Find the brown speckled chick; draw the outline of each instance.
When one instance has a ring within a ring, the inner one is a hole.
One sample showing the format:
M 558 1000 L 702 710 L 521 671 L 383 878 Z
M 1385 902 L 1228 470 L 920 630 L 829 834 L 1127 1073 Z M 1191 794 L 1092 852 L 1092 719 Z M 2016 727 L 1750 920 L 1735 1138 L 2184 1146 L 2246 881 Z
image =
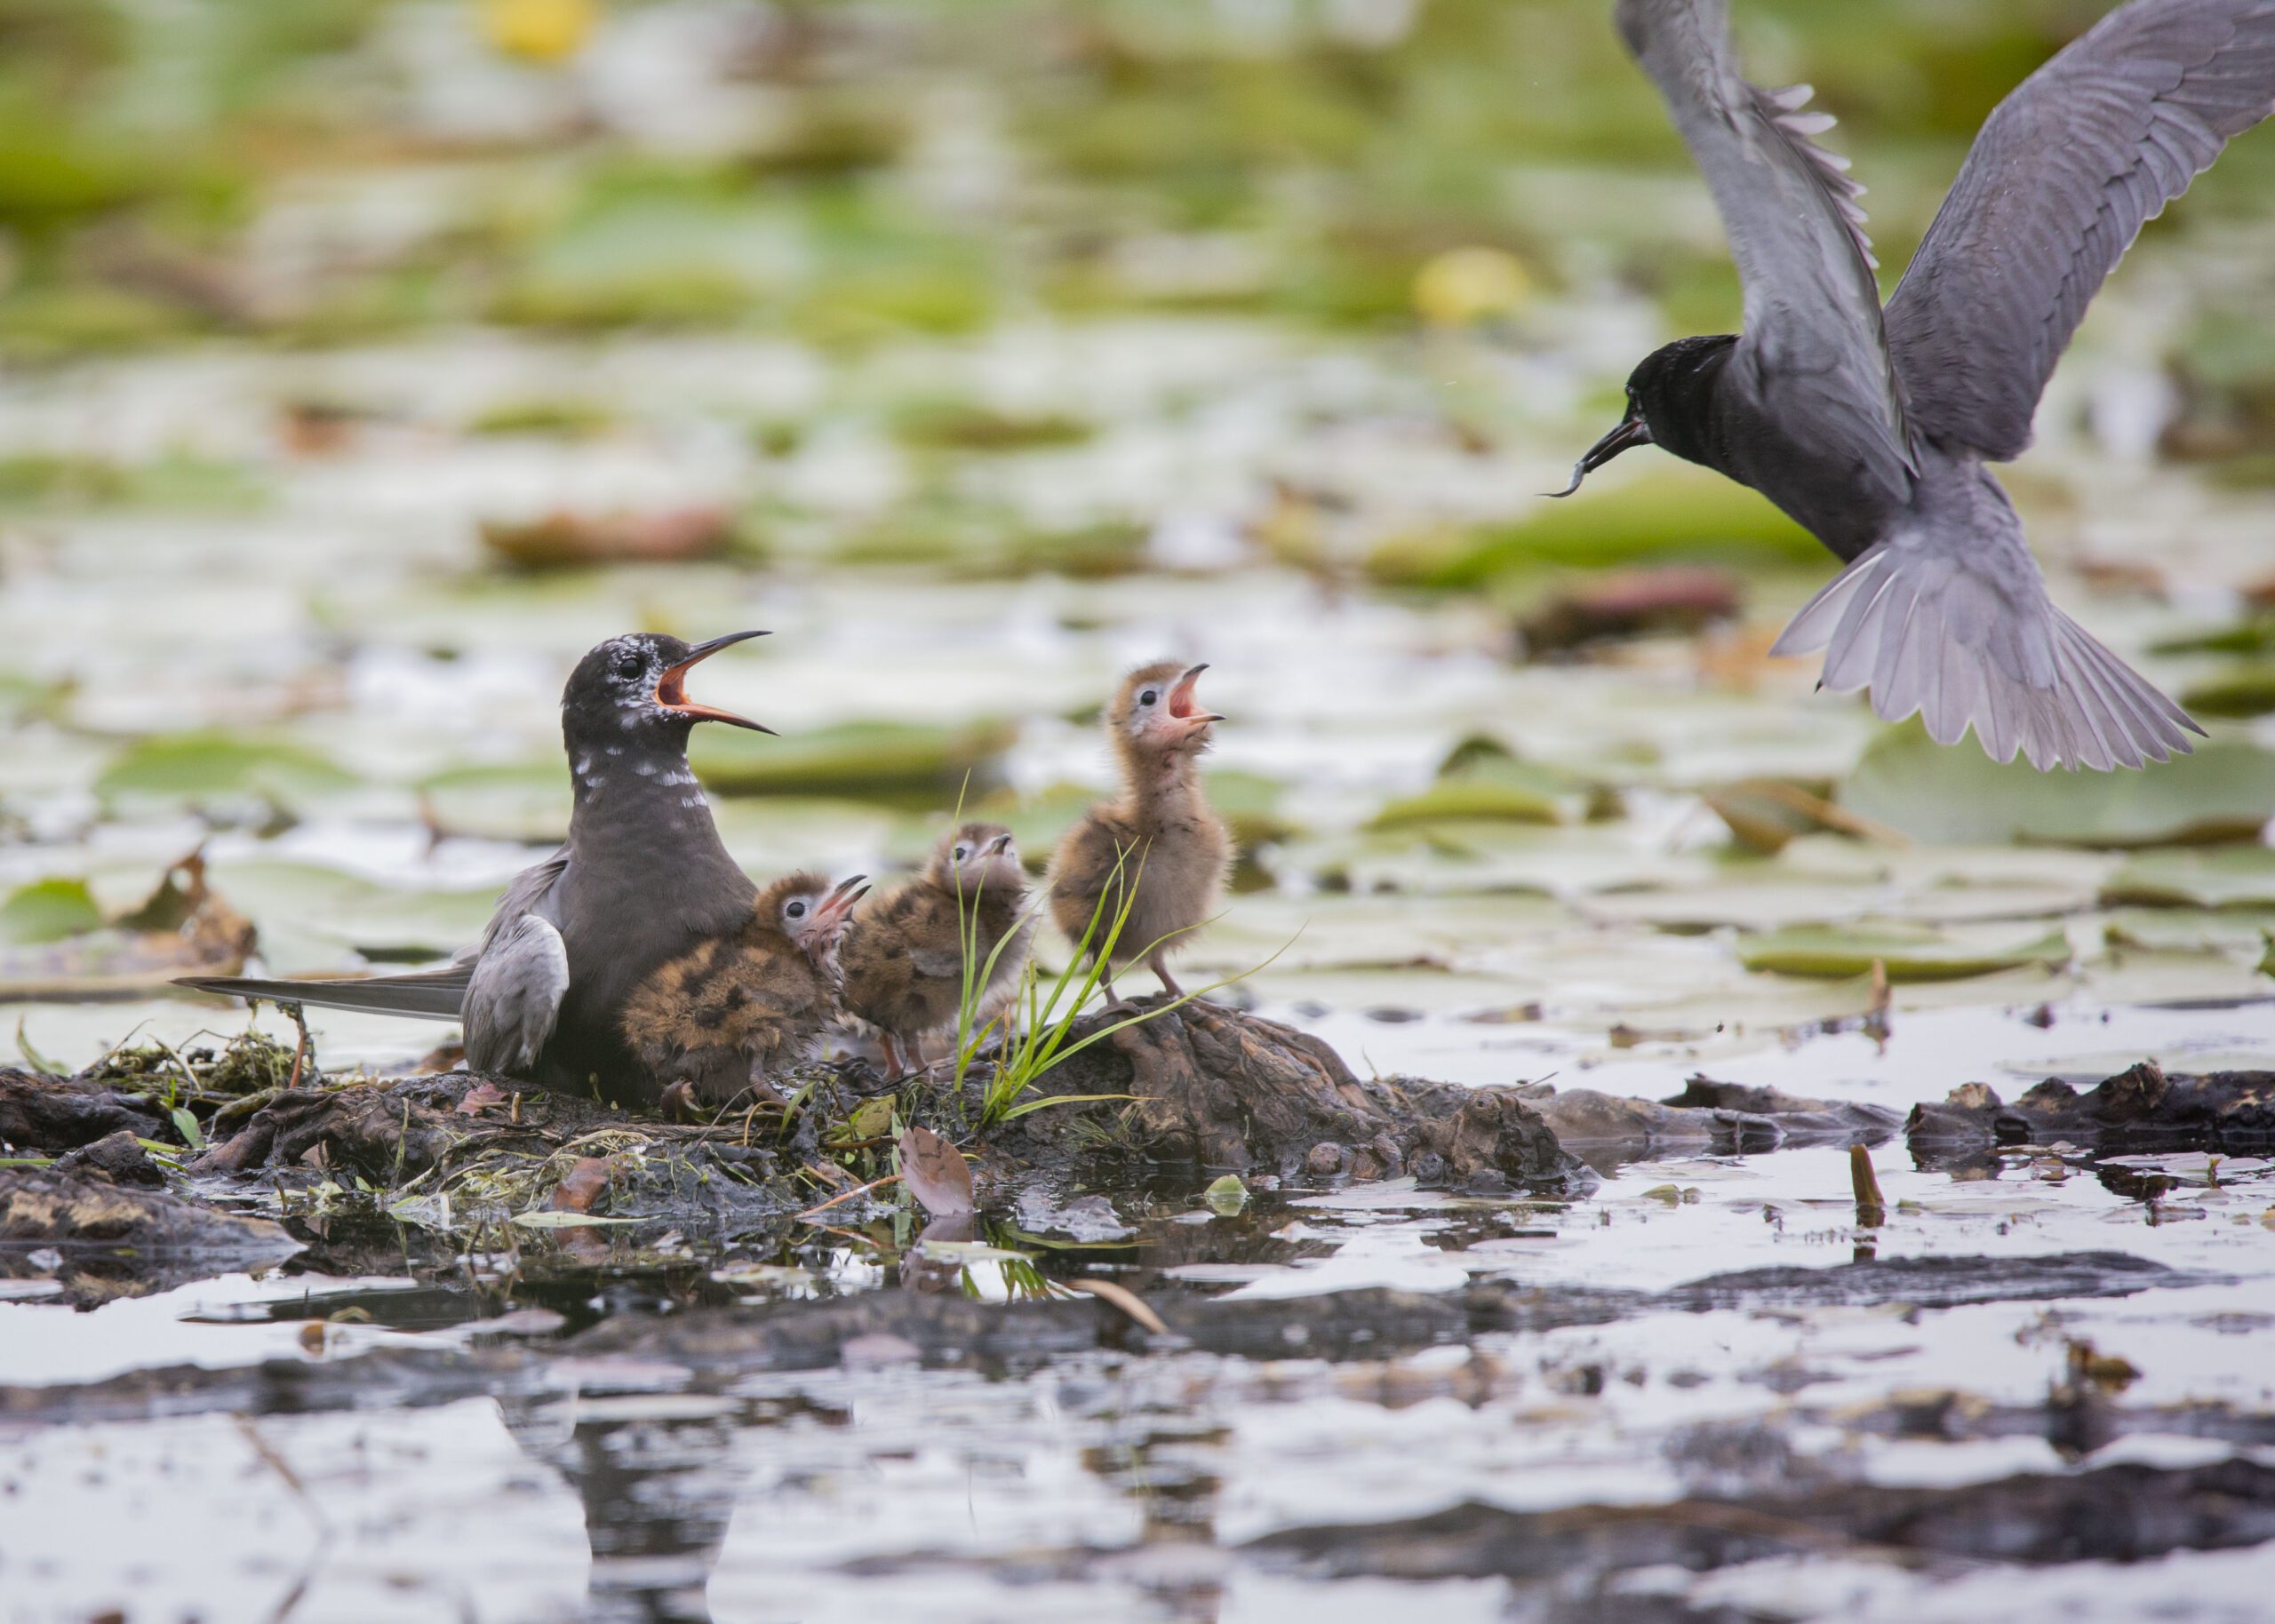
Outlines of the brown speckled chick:
M 976 948 L 970 975 L 979 982 L 976 1025 L 992 1016 L 1012 993 L 1027 957 L 1035 916 L 1026 906 L 1026 879 L 1010 832 L 998 824 L 965 823 L 944 839 L 922 872 L 871 909 L 846 935 L 841 951 L 844 1009 L 881 1034 L 890 1074 L 897 1078 L 922 1063 L 923 1039 L 954 1030 L 964 989 L 966 943 Z
M 723 1106 L 746 1093 L 779 1100 L 768 1074 L 801 1060 L 838 1009 L 836 951 L 854 905 L 866 890 L 864 875 L 835 885 L 818 873 L 802 872 L 781 879 L 759 892 L 743 927 L 730 935 L 708 940 L 659 967 L 628 998 L 619 1020 L 620 1033 L 636 1058 L 667 1084 L 662 1103 L 679 1108 L 691 1099 L 711 1106 Z
M 1110 1001 L 1121 1005 L 1111 979 L 1114 966 L 1143 960 L 1172 996 L 1184 996 L 1165 961 L 1215 910 L 1233 856 L 1229 832 L 1207 802 L 1197 765 L 1221 716 L 1201 709 L 1193 696 L 1197 680 L 1207 666 L 1161 662 L 1138 668 L 1124 680 L 1106 713 L 1106 729 L 1121 766 L 1124 789 L 1119 800 L 1094 807 L 1062 838 L 1049 878 L 1053 918 L 1078 948 L 1097 919 L 1091 952 L 1095 959 L 1123 905 L 1125 885 L 1135 892 L 1102 979 Z

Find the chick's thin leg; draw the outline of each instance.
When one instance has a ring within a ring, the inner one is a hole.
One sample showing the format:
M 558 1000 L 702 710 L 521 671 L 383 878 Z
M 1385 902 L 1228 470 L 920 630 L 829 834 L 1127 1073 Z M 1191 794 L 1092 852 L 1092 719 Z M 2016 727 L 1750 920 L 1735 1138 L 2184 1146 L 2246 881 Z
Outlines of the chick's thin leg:
M 787 1102 L 768 1076 L 766 1063 L 762 1058 L 754 1057 L 750 1063 L 747 1087 L 735 1096 L 735 1103 L 758 1103 L 786 1106 Z
M 888 1081 L 896 1081 L 906 1074 L 907 1068 L 890 1033 L 881 1033 L 879 1039 L 886 1065 L 886 1077 Z
M 1168 968 L 1164 950 L 1156 947 L 1147 957 L 1147 965 L 1158 979 L 1164 991 L 1172 999 L 1182 999 L 1186 996 Z
M 1106 994 L 1107 1009 L 1122 1013 L 1132 1013 L 1135 1007 L 1117 991 L 1113 983 L 1111 964 L 1101 959 L 1097 961 L 1100 984 Z

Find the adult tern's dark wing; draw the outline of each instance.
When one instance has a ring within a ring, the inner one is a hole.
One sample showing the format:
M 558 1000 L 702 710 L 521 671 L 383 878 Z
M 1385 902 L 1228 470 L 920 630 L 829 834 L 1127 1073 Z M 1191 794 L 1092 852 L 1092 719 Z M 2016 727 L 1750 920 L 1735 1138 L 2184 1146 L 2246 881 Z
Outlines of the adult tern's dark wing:
M 551 1010 L 539 1010 L 537 1001 L 551 981 L 551 955 L 541 934 L 516 938 L 524 920 L 544 924 L 559 944 L 551 922 L 550 893 L 568 864 L 565 849 L 517 874 L 509 883 L 479 945 L 438 970 L 387 976 L 305 981 L 235 977 L 181 977 L 174 984 L 201 991 L 405 1016 L 463 1022 L 470 1053 L 478 1047 L 490 1057 L 537 1052 L 523 1040 L 542 1023 L 536 1046 L 540 1047 L 557 1016 L 560 992 L 551 994 Z M 514 956 L 491 964 L 493 952 L 512 946 Z M 565 967 L 557 977 L 565 991 Z
M 2016 90 L 1989 118 L 1887 310 L 1888 336 L 1917 432 L 1993 459 L 2012 458 L 2027 446 L 2038 398 L 2095 291 L 2143 226 L 2215 159 L 2226 141 L 2275 111 L 2275 0 L 2132 0 L 2058 53 Z
M 539 1055 L 555 1030 L 571 977 L 564 942 L 555 924 L 538 912 L 527 912 L 489 943 L 472 968 L 463 1003 L 462 1022 L 467 1063 L 476 1071 L 497 1075 L 523 1074 L 535 1067 Z
M 1744 335 L 1733 363 L 1788 434 L 1829 458 L 1855 463 L 1893 499 L 1907 493 L 1913 466 L 1904 409 L 1886 347 L 1874 267 L 1846 161 L 1816 147 L 1808 137 L 1831 124 L 1830 117 L 1803 112 L 1808 88 L 1768 92 L 1746 83 L 1736 67 L 1728 35 L 1726 0 L 1619 0 L 1615 17 L 1624 40 L 1657 86 L 1715 201 L 1744 287 Z

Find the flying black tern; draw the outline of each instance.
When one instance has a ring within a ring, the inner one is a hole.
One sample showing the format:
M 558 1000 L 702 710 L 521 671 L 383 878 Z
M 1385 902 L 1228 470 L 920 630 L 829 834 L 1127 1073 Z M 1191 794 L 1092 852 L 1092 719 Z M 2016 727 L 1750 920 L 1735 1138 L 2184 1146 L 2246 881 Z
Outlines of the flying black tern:
M 1820 685 L 1842 693 L 1867 688 L 1878 715 L 1894 722 L 1918 712 L 1938 743 L 1955 744 L 1970 727 L 1993 759 L 2103 769 L 2169 760 L 2200 727 L 2052 604 L 2012 507 L 1984 463 L 2013 459 L 2029 445 L 2035 403 L 2095 291 L 2141 229 L 2238 135 L 2275 111 L 2275 0 L 2130 0 L 2048 61 L 1992 114 L 1885 311 L 1848 163 L 1812 141 L 1832 120 L 1806 108 L 1810 90 L 1761 91 L 1737 71 L 1723 0 L 1617 0 L 1617 30 L 1660 92 L 1712 194 L 1744 284 L 1743 334 L 1681 338 L 1644 359 L 1628 380 L 1626 418 L 1583 457 L 1566 491 L 1624 450 L 1654 444 L 1760 490 L 1848 564 L 1784 629 L 1774 654 L 1827 652 Z

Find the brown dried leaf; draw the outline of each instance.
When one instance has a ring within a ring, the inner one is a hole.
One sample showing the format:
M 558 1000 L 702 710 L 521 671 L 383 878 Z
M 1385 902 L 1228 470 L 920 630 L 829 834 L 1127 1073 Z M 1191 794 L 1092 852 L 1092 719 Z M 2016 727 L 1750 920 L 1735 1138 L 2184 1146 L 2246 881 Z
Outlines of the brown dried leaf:
M 100 997 L 152 989 L 173 976 L 192 971 L 231 975 L 241 972 L 256 943 L 255 926 L 208 887 L 202 851 L 194 851 L 168 868 L 156 889 L 136 909 L 104 922 L 102 927 L 55 941 L 0 952 L 0 992 L 20 1001 Z
M 1529 654 L 1534 657 L 1569 650 L 1596 641 L 1664 632 L 1693 633 L 1712 623 L 1736 617 L 1743 607 L 1743 582 L 1728 570 L 1709 567 L 1670 565 L 1619 571 L 1579 581 L 1540 604 L 1518 625 Z
M 905 1182 L 927 1212 L 937 1217 L 970 1214 L 975 1210 L 974 1185 L 969 1166 L 956 1148 L 931 1130 L 912 1125 L 903 1132 L 898 1146 L 901 1171 Z
M 483 521 L 479 529 L 484 546 L 502 561 L 523 569 L 567 568 L 622 561 L 675 562 L 708 558 L 722 550 L 732 537 L 729 514 L 718 508 L 692 508 L 656 513 L 577 513 L 560 509 L 531 521 Z
M 582 1213 L 588 1212 L 595 1200 L 609 1189 L 614 1169 L 612 1158 L 580 1158 L 555 1188 L 547 1204 L 550 1210 Z
M 507 1097 L 504 1092 L 486 1081 L 482 1081 L 470 1088 L 455 1109 L 458 1114 L 475 1115 L 488 1105 L 503 1103 Z

